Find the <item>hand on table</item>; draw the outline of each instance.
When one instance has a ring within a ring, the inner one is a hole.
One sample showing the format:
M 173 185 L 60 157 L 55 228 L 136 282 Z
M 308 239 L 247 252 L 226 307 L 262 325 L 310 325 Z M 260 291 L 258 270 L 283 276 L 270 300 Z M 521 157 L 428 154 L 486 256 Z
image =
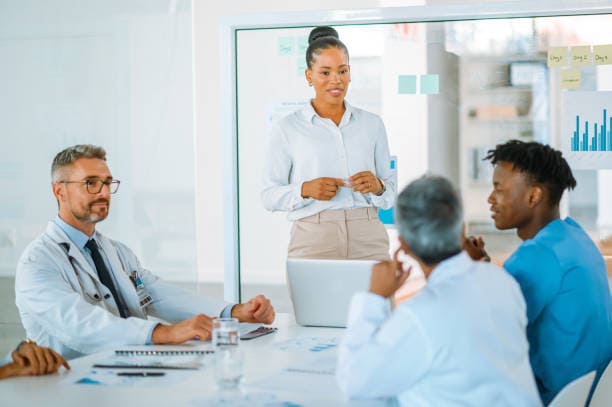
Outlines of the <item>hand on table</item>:
M 206 315 L 198 314 L 196 316 L 172 325 L 167 325 L 159 324 L 154 328 L 151 339 L 153 344 L 179 344 L 194 339 L 205 340 L 211 338 L 212 326 L 212 319 Z
M 60 355 L 50 348 L 41 347 L 32 342 L 23 342 L 11 355 L 13 362 L 0 368 L 0 378 L 16 376 L 41 375 L 57 372 L 61 366 L 70 369 L 68 362 Z
M 275 315 L 274 309 L 269 299 L 262 295 L 259 295 L 242 304 L 238 304 L 233 307 L 231 313 L 232 317 L 238 318 L 239 322 L 252 322 L 257 323 L 270 324 L 274 321 Z

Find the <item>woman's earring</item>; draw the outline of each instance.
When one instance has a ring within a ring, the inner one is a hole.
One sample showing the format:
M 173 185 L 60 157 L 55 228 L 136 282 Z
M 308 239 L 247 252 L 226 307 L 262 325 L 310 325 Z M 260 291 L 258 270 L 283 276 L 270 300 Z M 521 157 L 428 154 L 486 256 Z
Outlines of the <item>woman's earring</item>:
M 312 82 L 309 82 L 308 84 L 311 88 L 313 86 Z

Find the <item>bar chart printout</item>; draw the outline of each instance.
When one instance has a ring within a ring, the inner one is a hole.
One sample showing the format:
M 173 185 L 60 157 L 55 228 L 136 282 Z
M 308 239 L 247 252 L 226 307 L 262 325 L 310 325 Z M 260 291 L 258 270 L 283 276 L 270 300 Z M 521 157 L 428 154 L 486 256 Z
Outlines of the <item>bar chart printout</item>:
M 600 92 L 594 91 L 587 92 L 565 92 L 564 97 L 564 104 L 563 145 L 564 155 L 572 167 L 576 169 L 608 169 L 612 167 L 612 92 L 604 91 Z

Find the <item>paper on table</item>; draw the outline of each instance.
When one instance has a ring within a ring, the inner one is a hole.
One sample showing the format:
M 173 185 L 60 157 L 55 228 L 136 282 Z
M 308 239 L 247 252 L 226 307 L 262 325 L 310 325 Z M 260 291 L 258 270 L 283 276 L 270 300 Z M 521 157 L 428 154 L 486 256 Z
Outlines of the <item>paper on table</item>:
M 93 370 L 82 373 L 75 372 L 69 375 L 59 383 L 63 385 L 87 385 L 110 386 L 118 386 L 155 387 L 171 385 L 183 382 L 191 375 L 194 374 L 193 371 L 166 371 L 164 376 L 145 377 L 129 376 L 119 376 L 116 374 L 124 370 L 98 369 L 91 369 Z
M 328 354 L 325 356 L 323 356 L 316 359 L 301 363 L 294 364 L 284 370 L 291 372 L 306 373 L 317 374 L 330 375 L 334 375 L 336 367 L 337 359 L 335 354 L 330 355 Z
M 313 336 L 311 337 L 299 337 L 287 340 L 283 342 L 277 343 L 271 345 L 274 349 L 283 351 L 294 352 L 321 352 L 326 350 L 335 348 L 338 344 L 338 337 L 321 337 Z
M 288 391 L 307 392 L 313 392 L 327 394 L 332 394 L 339 391 L 334 376 L 336 362 L 334 357 L 328 357 L 317 359 L 317 360 L 295 365 L 287 368 L 271 376 L 253 383 L 253 386 L 268 389 Z
M 230 392 L 226 394 L 220 393 L 208 398 L 196 399 L 191 401 L 191 404 L 196 407 L 218 407 L 222 406 L 243 407 L 261 406 L 270 407 L 302 407 L 301 404 L 279 398 L 277 395 L 271 393 L 259 392 L 250 392 L 246 393 L 236 392 Z

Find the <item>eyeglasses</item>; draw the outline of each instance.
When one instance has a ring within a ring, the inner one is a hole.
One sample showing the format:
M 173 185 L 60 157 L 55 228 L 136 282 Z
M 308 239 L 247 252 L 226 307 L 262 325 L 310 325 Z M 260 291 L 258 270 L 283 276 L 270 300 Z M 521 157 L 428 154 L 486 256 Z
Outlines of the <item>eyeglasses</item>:
M 66 184 L 73 183 L 85 184 L 88 193 L 93 194 L 99 194 L 102 190 L 103 186 L 108 186 L 110 194 L 115 194 L 118 190 L 120 184 L 120 180 L 110 180 L 104 181 L 97 179 L 87 179 L 89 180 L 77 181 L 59 181 Z

